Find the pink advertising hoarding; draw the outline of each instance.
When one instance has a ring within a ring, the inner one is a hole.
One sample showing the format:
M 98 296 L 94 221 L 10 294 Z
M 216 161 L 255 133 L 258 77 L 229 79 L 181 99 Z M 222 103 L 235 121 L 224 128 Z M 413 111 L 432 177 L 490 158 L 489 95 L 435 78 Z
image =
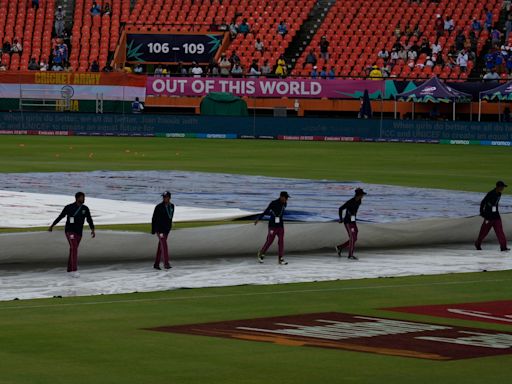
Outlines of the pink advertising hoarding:
M 203 96 L 213 92 L 228 92 L 238 96 L 279 98 L 283 97 L 294 98 L 319 98 L 342 99 L 360 97 L 366 88 L 370 95 L 380 91 L 384 93 L 385 82 L 372 80 L 352 80 L 294 79 L 242 78 L 204 78 L 182 77 L 147 77 L 146 96 Z

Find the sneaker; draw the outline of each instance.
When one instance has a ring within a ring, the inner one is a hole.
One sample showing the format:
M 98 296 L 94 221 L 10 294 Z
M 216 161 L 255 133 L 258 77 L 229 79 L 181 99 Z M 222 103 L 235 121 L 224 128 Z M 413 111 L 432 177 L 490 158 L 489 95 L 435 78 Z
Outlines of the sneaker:
M 335 248 L 336 251 L 339 257 L 341 257 L 342 253 L 342 249 L 341 247 L 336 245 Z
M 72 271 L 71 273 L 70 271 L 70 276 L 74 278 L 78 278 L 80 277 L 80 273 L 77 271 Z
M 476 243 L 474 245 L 477 251 L 478 250 L 482 250 L 481 246 Z
M 501 251 L 504 252 L 508 252 L 511 250 L 508 248 L 502 248 Z
M 285 261 L 284 258 L 279 258 L 278 262 L 280 266 L 281 265 L 286 265 L 289 263 Z
M 170 269 L 173 267 L 169 264 L 165 264 L 164 267 L 166 269 Z
M 156 264 L 152 267 L 157 270 L 161 270 L 160 266 Z
M 348 256 L 348 259 L 351 260 L 358 260 L 358 258 L 357 257 L 352 255 L 353 256 Z
M 259 263 L 263 263 L 264 261 L 265 255 L 260 251 L 258 251 L 257 254 L 257 258 Z

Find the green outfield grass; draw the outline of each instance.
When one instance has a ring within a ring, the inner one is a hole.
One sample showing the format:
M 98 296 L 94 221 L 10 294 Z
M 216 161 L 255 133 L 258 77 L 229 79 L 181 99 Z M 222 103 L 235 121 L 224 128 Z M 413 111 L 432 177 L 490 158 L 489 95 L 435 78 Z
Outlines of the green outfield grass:
M 0 138 L 0 172 L 40 172 L 109 170 L 179 170 L 217 172 L 297 178 L 351 180 L 373 183 L 478 191 L 488 191 L 498 178 L 511 179 L 512 171 L 512 153 L 510 148 L 499 147 L 411 144 L 361 143 L 305 142 L 177 139 L 151 138 L 49 137 L 5 136 Z
M 389 384 L 501 383 L 509 380 L 512 355 L 443 362 L 337 350 L 287 346 L 227 339 L 152 332 L 141 330 L 149 327 L 330 311 L 493 329 L 512 332 L 512 326 L 447 319 L 383 311 L 378 308 L 411 305 L 486 301 L 511 299 L 512 271 L 500 272 L 343 281 L 269 286 L 249 286 L 185 290 L 122 295 L 0 302 L 0 384 L 109 384 L 243 384 L 247 383 L 292 384 L 370 383 Z M 476 191 L 488 191 L 497 179 L 512 180 L 510 149 L 495 147 L 400 144 L 206 140 L 145 138 L 36 137 L 0 136 L 0 172 L 42 172 L 108 170 L 183 170 L 316 179 L 358 180 L 363 182 Z M 109 227 L 107 228 L 148 231 L 147 224 Z M 184 222 L 183 227 L 199 225 Z
M 511 331 L 512 326 L 394 313 L 378 309 L 383 307 L 509 299 L 512 286 L 512 271 L 489 273 L 344 281 L 274 286 L 249 286 L 78 298 L 0 302 L 0 383 L 55 384 L 126 383 L 207 383 L 211 384 L 270 383 L 282 384 L 303 383 L 395 383 L 399 384 L 466 383 L 504 383 L 509 380 L 512 355 L 444 362 L 337 350 L 277 345 L 266 343 L 146 331 L 141 328 L 182 324 L 330 311 Z

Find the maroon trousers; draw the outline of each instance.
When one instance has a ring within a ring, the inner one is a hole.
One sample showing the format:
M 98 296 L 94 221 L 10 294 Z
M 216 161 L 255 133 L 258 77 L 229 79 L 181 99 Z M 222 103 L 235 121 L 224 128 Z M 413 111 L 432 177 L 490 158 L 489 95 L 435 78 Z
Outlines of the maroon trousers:
M 274 242 L 276 235 L 278 238 L 278 254 L 279 258 L 283 258 L 284 254 L 284 227 L 278 227 L 276 228 L 269 228 L 267 238 L 265 243 L 261 250 L 261 253 L 265 254 L 268 249 L 272 244 Z
M 77 271 L 78 257 L 78 249 L 82 236 L 72 232 L 66 232 L 65 234 L 69 244 L 70 245 L 67 272 L 72 272 Z
M 503 250 L 507 248 L 507 241 L 503 230 L 501 218 L 490 220 L 485 219 L 482 224 L 478 238 L 475 244 L 479 248 L 488 234 L 491 228 L 493 228 L 495 232 L 499 242 L 501 249 Z
M 349 237 L 349 240 L 348 240 L 344 243 L 338 245 L 339 248 L 344 249 L 348 247 L 348 255 L 349 257 L 353 256 L 355 247 L 355 244 L 357 240 L 358 234 L 358 229 L 357 225 L 354 221 L 353 223 L 345 223 L 344 225 Z
M 169 263 L 168 247 L 167 242 L 168 234 L 162 233 L 157 233 L 157 236 L 159 240 L 155 261 L 155 265 L 159 265 L 161 260 L 162 257 L 163 259 L 164 265 L 168 265 Z

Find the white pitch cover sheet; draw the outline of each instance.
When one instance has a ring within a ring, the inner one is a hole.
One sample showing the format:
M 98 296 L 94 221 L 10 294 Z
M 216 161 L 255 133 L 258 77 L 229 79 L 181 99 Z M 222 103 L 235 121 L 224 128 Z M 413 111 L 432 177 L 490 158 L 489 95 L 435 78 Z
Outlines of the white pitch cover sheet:
M 270 284 L 345 279 L 512 269 L 512 254 L 501 252 L 492 230 L 481 252 L 472 246 L 483 220 L 475 214 L 483 194 L 326 181 L 300 180 L 197 173 L 162 172 L 142 173 L 91 172 L 67 174 L 0 174 L 0 227 L 46 227 L 57 217 L 63 206 L 73 201 L 72 191 L 84 190 L 96 224 L 133 223 L 149 223 L 147 233 L 98 230 L 96 238 L 92 240 L 87 225 L 79 250 L 79 278 L 74 278 L 65 272 L 69 246 L 62 230 L 0 234 L 0 300 L 138 292 L 175 289 L 187 287 L 205 287 L 250 284 Z M 231 224 L 207 227 L 173 230 L 169 238 L 169 249 L 173 270 L 157 272 L 152 267 L 158 241 L 149 232 L 152 210 L 160 197 L 154 184 L 159 177 L 176 179 L 173 199 L 177 204 L 176 221 L 220 220 L 242 218 L 260 211 L 284 189 L 292 195 L 285 218 L 296 220 L 286 222 L 285 255 L 290 265 L 277 266 L 276 241 L 267 254 L 265 264 L 259 265 L 256 260 L 256 252 L 265 241 L 268 223 L 250 224 Z M 351 262 L 336 255 L 334 245 L 347 239 L 344 227 L 335 221 L 338 206 L 351 197 L 355 186 L 360 186 L 369 192 L 360 208 L 359 235 L 356 251 L 359 261 Z M 505 194 L 500 205 L 505 232 L 510 239 L 512 229 L 511 198 Z M 88 180 L 95 186 L 88 189 L 80 180 Z

